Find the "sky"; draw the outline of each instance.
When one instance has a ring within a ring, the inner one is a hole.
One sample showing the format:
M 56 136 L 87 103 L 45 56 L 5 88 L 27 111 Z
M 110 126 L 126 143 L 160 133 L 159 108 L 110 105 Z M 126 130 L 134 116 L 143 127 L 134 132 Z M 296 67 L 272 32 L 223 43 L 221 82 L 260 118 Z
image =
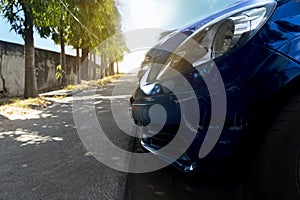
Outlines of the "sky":
M 150 28 L 160 29 L 165 30 L 171 30 L 176 29 L 191 23 L 195 21 L 205 17 L 227 6 L 233 2 L 235 2 L 238 0 L 228 0 L 224 1 L 212 0 L 147 0 L 128 0 L 126 1 L 121 1 L 121 7 L 120 11 L 123 18 L 122 23 L 122 27 L 124 32 L 137 29 Z M 127 69 L 124 71 L 129 71 L 134 68 L 138 68 L 144 57 L 144 55 L 148 50 L 141 50 L 139 51 L 135 51 L 125 56 L 124 61 L 120 63 L 121 69 Z M 155 44 L 155 40 L 153 40 L 153 45 Z
M 167 30 L 175 29 L 190 23 L 196 19 L 200 19 L 206 16 L 210 13 L 214 12 L 237 0 L 217 1 L 219 0 L 147 0 L 119 0 L 119 8 L 122 18 L 122 31 L 125 32 L 145 28 L 153 28 Z M 0 40 L 23 44 L 25 43 L 22 38 L 13 31 L 10 31 L 10 25 L 6 21 L 6 20 L 0 17 Z M 54 43 L 51 39 L 43 39 L 38 36 L 38 34 L 35 34 L 35 47 L 60 52 L 60 47 Z M 66 52 L 69 54 L 75 55 L 75 51 L 71 47 L 67 47 Z

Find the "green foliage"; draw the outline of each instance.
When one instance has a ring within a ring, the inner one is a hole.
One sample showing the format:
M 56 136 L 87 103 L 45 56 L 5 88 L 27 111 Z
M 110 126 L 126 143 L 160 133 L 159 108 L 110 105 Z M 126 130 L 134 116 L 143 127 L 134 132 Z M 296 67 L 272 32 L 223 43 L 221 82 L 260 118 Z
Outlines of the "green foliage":
M 106 39 L 120 32 L 121 30 L 121 17 L 114 0 L 37 0 L 0 0 L 0 12 L 4 18 L 6 18 L 11 25 L 11 30 L 13 30 L 24 37 L 24 32 L 25 28 L 24 23 L 24 9 L 29 9 L 31 15 L 33 19 L 35 28 L 42 37 L 51 37 L 57 44 L 60 43 L 59 38 L 60 28 L 63 27 L 65 33 L 64 38 L 68 45 L 80 48 L 88 48 L 93 49 Z M 102 49 L 107 55 L 108 59 L 112 55 L 121 54 L 127 50 L 124 40 L 121 40 L 114 42 L 104 49 Z
M 38 20 L 42 12 L 40 12 L 45 10 L 45 6 L 43 2 L 39 1 L 29 0 L 0 0 L 0 12 L 1 16 L 7 19 L 11 26 L 10 30 L 14 30 L 18 34 L 22 36 L 25 42 L 25 82 L 24 97 L 28 98 L 29 97 L 37 97 L 37 89 L 35 73 L 34 64 L 34 54 L 32 50 L 34 45 L 33 28 Z M 44 37 L 49 33 L 48 29 L 45 27 L 39 31 L 40 35 Z
M 123 38 L 109 41 L 106 45 L 99 48 L 95 48 L 101 43 L 112 36 L 121 32 L 121 16 L 114 0 L 0 0 L 0 13 L 11 25 L 11 29 L 24 38 L 25 36 L 25 19 L 24 10 L 32 18 L 34 27 L 41 37 L 45 38 L 50 37 L 58 44 L 61 42 L 60 38 L 60 34 L 63 33 L 63 41 L 68 45 L 82 49 L 87 48 L 91 51 L 94 50 L 99 54 L 104 54 L 107 60 L 102 63 L 107 63 L 112 60 L 119 61 L 123 59 L 123 54 L 127 49 Z
M 114 0 L 74 0 L 72 1 L 68 1 L 68 11 L 72 16 L 69 17 L 69 27 L 67 31 L 67 40 L 68 44 L 82 49 L 87 47 L 91 50 L 95 49 L 101 43 L 112 36 L 121 32 L 120 14 L 117 8 Z M 123 52 L 127 50 L 124 38 L 112 42 L 104 48 L 99 49 L 99 48 L 96 49 L 96 53 L 105 53 L 107 60 L 114 57 L 123 58 Z
M 29 16 L 33 19 L 33 23 L 40 35 L 45 38 L 46 37 L 50 36 L 51 31 L 50 26 L 50 22 L 47 18 L 48 13 L 47 12 L 48 0 L 39 1 L 33 0 L 0 0 L 0 7 L 1 5 L 0 11 L 1 15 L 9 22 L 11 26 L 11 30 L 15 31 L 16 33 L 21 35 L 24 39 L 25 33 L 25 16 L 24 12 L 26 11 Z
M 61 65 L 59 65 L 56 67 L 56 71 L 57 71 L 55 75 L 56 79 L 59 80 L 63 78 L 65 71 L 63 70 Z
M 13 30 L 18 34 L 24 35 L 24 30 L 25 28 L 24 23 L 25 19 L 24 17 L 23 6 L 20 2 L 12 0 L 1 0 L 0 3 L 0 10 L 3 17 L 7 19 L 7 20 L 11 25 L 11 30 Z

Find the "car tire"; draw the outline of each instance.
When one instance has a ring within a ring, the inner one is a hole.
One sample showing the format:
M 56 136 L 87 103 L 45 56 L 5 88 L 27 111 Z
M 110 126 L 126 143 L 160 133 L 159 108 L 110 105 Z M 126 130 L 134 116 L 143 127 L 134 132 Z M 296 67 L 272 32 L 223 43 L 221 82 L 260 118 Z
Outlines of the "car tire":
M 243 199 L 252 200 L 300 200 L 300 95 L 297 95 L 286 104 L 275 117 L 267 131 L 259 147 L 254 160 L 249 167 L 251 171 L 246 171 L 247 177 L 242 185 L 243 185 Z

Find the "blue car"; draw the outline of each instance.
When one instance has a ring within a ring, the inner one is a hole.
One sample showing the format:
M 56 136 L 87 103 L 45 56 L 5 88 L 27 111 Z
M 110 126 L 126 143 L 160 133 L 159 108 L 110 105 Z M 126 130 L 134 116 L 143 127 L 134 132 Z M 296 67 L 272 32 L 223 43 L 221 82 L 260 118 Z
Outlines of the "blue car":
M 246 198 L 270 200 L 295 200 L 300 199 L 300 16 L 300 0 L 242 0 L 234 3 L 220 11 L 182 28 L 163 34 L 157 45 L 148 52 L 142 65 L 143 69 L 139 72 L 140 83 L 130 100 L 132 115 L 141 135 L 140 144 L 146 150 L 169 162 L 182 172 L 193 175 L 200 173 L 208 174 L 214 177 L 221 173 L 235 173 L 241 175 Z

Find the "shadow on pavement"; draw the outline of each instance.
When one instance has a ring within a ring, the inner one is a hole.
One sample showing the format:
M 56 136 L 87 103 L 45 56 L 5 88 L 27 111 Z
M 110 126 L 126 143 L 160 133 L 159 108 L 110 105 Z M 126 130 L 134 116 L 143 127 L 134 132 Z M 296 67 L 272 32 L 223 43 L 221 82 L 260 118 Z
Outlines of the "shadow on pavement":
M 154 172 L 143 174 L 129 174 L 128 177 L 127 187 L 126 200 L 136 200 L 140 199 L 149 200 L 155 199 L 156 200 L 198 200 L 240 200 L 239 185 L 222 186 L 216 187 L 211 186 L 200 180 L 192 180 L 177 173 L 171 168 L 166 168 L 161 170 Z
M 114 199 L 121 200 L 123 197 L 127 174 L 113 170 L 97 161 L 84 147 L 77 133 L 72 114 L 72 97 L 68 97 L 58 103 L 54 103 L 51 107 L 39 110 L 32 114 L 31 119 L 17 119 L 13 120 L 0 116 L 1 125 L 0 128 L 0 192 L 0 199 L 99 199 L 107 200 Z M 103 90 L 110 90 L 109 85 Z M 113 129 L 116 135 L 119 130 Z M 106 105 L 103 105 L 103 110 L 105 110 Z
M 139 199 L 148 200 L 183 200 L 201 200 L 242 200 L 240 184 L 237 179 L 232 177 L 232 179 L 224 182 L 213 182 L 206 177 L 202 176 L 188 176 L 180 172 L 172 166 L 169 166 L 165 168 L 154 172 L 145 173 L 141 174 L 128 174 L 125 197 L 125 200 L 141 200 Z M 136 139 L 133 143 L 133 152 L 144 152 Z

